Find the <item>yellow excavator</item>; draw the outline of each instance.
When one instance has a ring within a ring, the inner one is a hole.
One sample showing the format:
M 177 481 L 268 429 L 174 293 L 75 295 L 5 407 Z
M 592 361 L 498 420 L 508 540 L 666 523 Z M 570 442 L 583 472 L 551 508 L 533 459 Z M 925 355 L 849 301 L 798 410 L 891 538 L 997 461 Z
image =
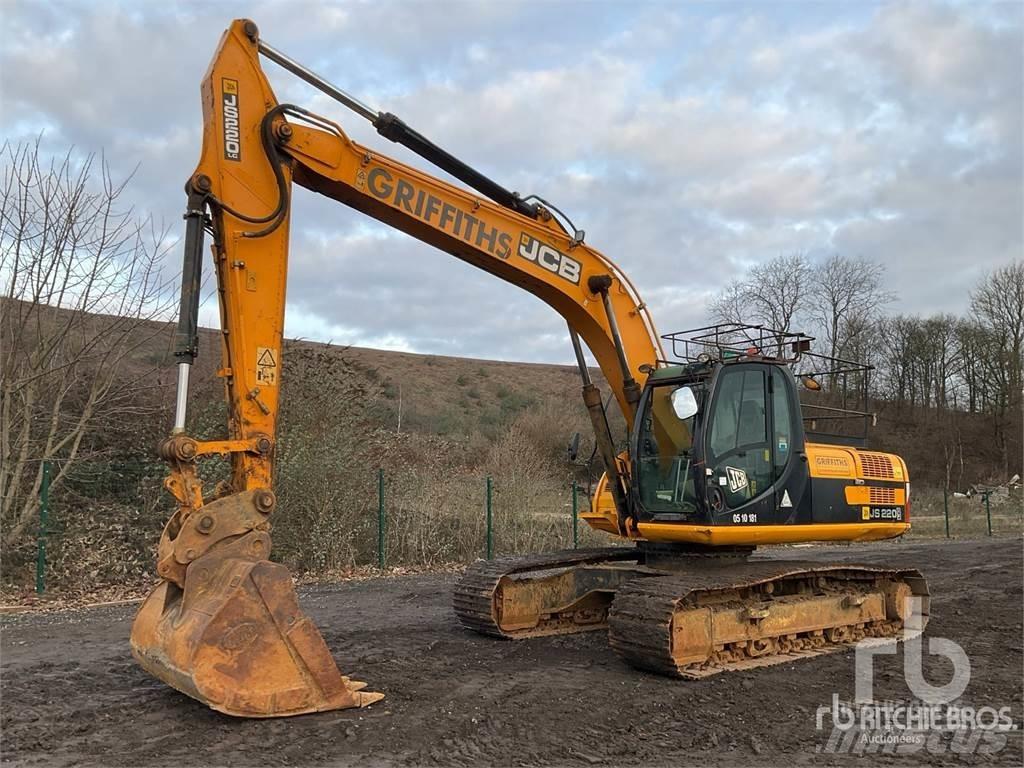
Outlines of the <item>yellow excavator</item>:
M 825 541 L 873 541 L 899 536 L 909 529 L 909 475 L 899 456 L 865 450 L 850 436 L 817 442 L 810 428 L 819 422 L 800 408 L 795 371 L 808 387 L 867 372 L 838 360 L 810 370 L 809 336 L 734 324 L 659 337 L 646 306 L 625 274 L 592 246 L 556 207 L 540 198 L 511 192 L 428 140 L 397 117 L 370 108 L 263 41 L 253 21 L 237 19 L 224 34 L 202 85 L 204 132 L 199 166 L 188 180 L 183 278 L 176 346 L 178 373 L 175 424 L 158 451 L 171 467 L 165 485 L 178 504 L 160 539 L 157 559 L 158 585 L 143 603 L 132 626 L 131 647 L 136 660 L 156 677 L 215 709 L 235 716 L 268 717 L 365 706 L 383 697 L 340 673 L 318 629 L 299 608 L 289 571 L 270 560 L 273 488 L 292 183 L 323 194 L 534 294 L 566 319 L 604 472 L 583 520 L 620 541 L 619 546 L 486 561 L 471 566 L 454 591 L 455 612 L 462 624 L 482 634 L 515 639 L 607 628 L 614 651 L 635 667 L 684 678 L 790 660 L 847 647 L 863 637 L 896 638 L 923 630 L 928 611 L 928 591 L 920 572 L 880 567 L 749 559 L 756 545 Z M 198 304 L 205 234 L 210 234 L 222 324 L 220 369 L 229 408 L 227 440 L 203 440 L 186 432 L 189 374 L 198 350 Z M 449 183 L 354 142 L 332 120 L 277 101 L 260 64 L 261 54 L 371 122 L 382 136 L 406 147 L 467 186 Z M 584 343 L 599 364 L 628 427 L 628 450 L 618 451 L 602 396 L 586 365 Z M 206 493 L 196 468 L 204 457 L 229 456 L 231 477 Z M 870 414 L 820 405 L 823 419 L 870 418 Z M 662 338 L 672 343 L 672 359 L 663 352 Z

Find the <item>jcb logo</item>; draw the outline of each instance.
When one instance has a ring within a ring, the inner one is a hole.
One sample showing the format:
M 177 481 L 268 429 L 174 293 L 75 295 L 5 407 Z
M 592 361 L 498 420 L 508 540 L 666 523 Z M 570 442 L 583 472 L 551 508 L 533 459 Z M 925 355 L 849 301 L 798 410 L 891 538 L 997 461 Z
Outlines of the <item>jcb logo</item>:
M 238 86 L 237 80 L 222 78 L 222 96 L 224 153 L 227 160 L 240 161 L 240 120 Z
M 521 233 L 518 252 L 521 257 L 537 264 L 549 271 L 576 285 L 580 283 L 581 269 L 581 263 L 525 233 Z

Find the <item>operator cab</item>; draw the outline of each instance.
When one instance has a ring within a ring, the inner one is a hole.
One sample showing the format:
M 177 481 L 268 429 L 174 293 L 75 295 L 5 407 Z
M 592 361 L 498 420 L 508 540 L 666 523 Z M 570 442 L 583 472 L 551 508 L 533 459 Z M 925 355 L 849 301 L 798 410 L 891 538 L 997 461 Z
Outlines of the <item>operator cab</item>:
M 632 508 L 639 522 L 671 522 L 718 525 L 757 525 L 811 522 L 810 476 L 805 449 L 805 429 L 793 366 L 803 358 L 819 358 L 809 353 L 810 337 L 753 326 L 730 324 L 667 335 L 680 362 L 673 362 L 651 371 L 641 398 L 632 436 Z M 812 385 L 817 384 L 814 374 L 834 373 L 834 365 L 802 377 Z M 860 412 L 843 410 L 843 416 L 828 414 L 829 419 L 867 415 Z M 808 419 L 815 426 L 819 419 Z

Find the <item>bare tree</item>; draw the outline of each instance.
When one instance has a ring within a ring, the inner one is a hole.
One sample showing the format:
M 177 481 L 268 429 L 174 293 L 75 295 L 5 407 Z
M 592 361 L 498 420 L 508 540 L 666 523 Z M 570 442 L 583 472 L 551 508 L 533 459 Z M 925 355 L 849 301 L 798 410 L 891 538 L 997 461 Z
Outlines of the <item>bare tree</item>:
M 862 346 L 858 337 L 873 330 L 881 309 L 893 299 L 893 295 L 883 290 L 884 265 L 861 257 L 855 258 L 834 254 L 813 268 L 811 275 L 811 289 L 808 296 L 812 317 L 822 335 L 826 352 L 834 357 L 851 357 L 850 348 Z
M 138 398 L 140 387 L 153 385 L 151 371 L 127 364 L 130 353 L 164 328 L 143 321 L 163 316 L 174 299 L 161 283 L 159 264 L 168 247 L 164 232 L 154 232 L 150 221 L 139 220 L 122 199 L 127 181 L 115 182 L 105 163 L 91 155 L 80 159 L 71 151 L 48 162 L 42 158 L 38 141 L 0 147 L 3 180 L 0 189 L 0 278 L 5 288 L 0 303 L 0 517 L 6 544 L 21 537 L 36 513 L 44 460 L 55 462 L 54 485 L 59 485 L 82 454 L 91 430 L 138 418 L 141 409 L 152 408 Z
M 960 407 L 971 413 L 976 413 L 981 409 L 986 387 L 986 381 L 983 374 L 983 357 L 986 345 L 986 331 L 973 319 L 960 318 L 957 324 L 956 333 L 956 345 L 961 358 L 961 382 L 963 397 L 960 402 Z
M 720 322 L 748 323 L 767 326 L 783 334 L 792 332 L 809 290 L 812 267 L 804 254 L 797 253 L 789 255 L 781 255 L 765 263 L 754 266 L 745 280 L 729 285 L 711 305 L 711 314 Z
M 712 302 L 710 306 L 710 312 L 713 319 L 718 322 L 729 323 L 758 322 L 759 318 L 755 317 L 746 303 L 748 281 L 744 280 L 740 282 L 735 282 L 726 286 Z
M 986 342 L 978 359 L 985 371 L 985 377 L 994 390 L 985 399 L 992 421 L 993 437 L 1001 452 L 1004 476 L 1009 474 L 1009 446 L 1012 427 L 1020 423 L 1022 388 L 1024 381 L 1024 262 L 1015 262 L 993 272 L 981 281 L 971 295 L 971 310 L 980 328 L 984 330 L 980 337 Z
M 1024 364 L 1024 260 L 997 269 L 981 281 L 971 296 L 971 310 L 978 322 L 995 334 L 1002 351 L 1003 361 L 1007 367 L 1008 394 L 1015 399 L 1020 398 L 1022 383 L 1022 368 Z
M 882 358 L 887 362 L 880 372 L 881 394 L 896 403 L 898 407 L 913 406 L 915 397 L 909 362 L 913 350 L 915 333 L 920 323 L 919 319 L 900 314 L 893 317 L 886 317 L 880 326 L 880 335 L 885 353 Z

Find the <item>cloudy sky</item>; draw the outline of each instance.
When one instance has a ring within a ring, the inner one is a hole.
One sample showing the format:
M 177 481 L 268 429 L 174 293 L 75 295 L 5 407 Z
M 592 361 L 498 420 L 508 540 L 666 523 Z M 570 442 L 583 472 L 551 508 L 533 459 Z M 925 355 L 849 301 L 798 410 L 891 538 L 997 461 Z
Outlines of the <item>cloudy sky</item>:
M 986 271 L 1022 256 L 1022 64 L 1024 3 L 767 3 L 433 2 L 285 3 L 59 2 L 0 0 L 0 120 L 5 138 L 31 138 L 42 132 L 47 149 L 105 153 L 116 174 L 136 173 L 128 190 L 137 208 L 176 226 L 184 206 L 182 186 L 197 161 L 201 137 L 199 83 L 223 28 L 237 15 L 255 19 L 264 39 L 370 104 L 395 113 L 443 146 L 520 193 L 537 193 L 558 205 L 636 282 L 662 333 L 704 323 L 709 299 L 752 264 L 799 250 L 816 257 L 836 252 L 881 260 L 899 297 L 894 309 L 915 313 L 965 310 L 968 288 Z M 294 199 L 287 335 L 360 345 L 490 358 L 567 362 L 572 358 L 562 320 L 526 293 L 338 205 L 300 190 Z M 370 126 L 267 61 L 265 66 L 280 100 L 301 104 L 341 122 L 352 137 L 420 167 L 424 162 L 376 135 Z M 212 302 L 205 303 L 204 320 L 215 322 Z

